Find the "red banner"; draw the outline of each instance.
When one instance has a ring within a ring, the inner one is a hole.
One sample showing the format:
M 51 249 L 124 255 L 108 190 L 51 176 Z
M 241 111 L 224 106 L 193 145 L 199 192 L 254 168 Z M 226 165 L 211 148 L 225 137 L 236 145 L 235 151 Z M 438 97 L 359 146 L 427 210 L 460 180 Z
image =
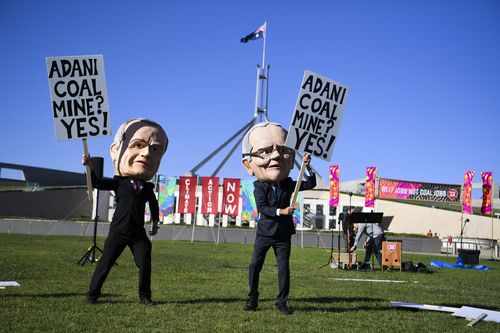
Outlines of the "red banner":
M 223 184 L 223 214 L 230 216 L 239 216 L 239 206 L 240 184 L 240 179 L 225 178 Z
M 181 176 L 179 185 L 179 203 L 177 213 L 185 214 L 189 213 L 191 214 L 195 214 L 197 177 L 195 176 L 188 177 L 184 176 Z
M 366 167 L 366 176 L 365 203 L 365 207 L 370 208 L 374 208 L 375 196 L 375 190 L 376 170 L 376 166 Z
M 339 165 L 331 165 L 330 168 L 330 197 L 329 206 L 332 207 L 337 207 L 339 204 L 339 184 L 340 172 Z
M 481 175 L 483 182 L 483 194 L 481 210 L 481 214 L 490 215 L 492 214 L 492 200 L 491 202 L 492 196 L 492 172 L 482 172 Z
M 202 197 L 201 214 L 219 214 L 218 204 L 219 200 L 218 201 L 219 185 L 219 177 L 202 177 Z
M 475 172 L 470 170 L 465 172 L 464 178 L 463 193 L 463 212 L 469 214 L 473 214 L 472 201 L 472 182 Z

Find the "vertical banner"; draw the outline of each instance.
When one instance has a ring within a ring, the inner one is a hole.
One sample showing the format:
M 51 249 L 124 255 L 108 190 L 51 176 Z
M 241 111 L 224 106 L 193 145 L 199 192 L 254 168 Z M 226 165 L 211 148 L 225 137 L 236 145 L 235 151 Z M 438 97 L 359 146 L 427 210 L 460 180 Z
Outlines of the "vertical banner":
M 225 178 L 223 184 L 223 209 L 222 214 L 230 216 L 239 216 L 239 206 L 240 184 L 240 179 L 229 178 Z
M 103 56 L 99 55 L 83 56 L 47 57 L 46 61 L 52 105 L 52 113 L 57 140 L 67 140 L 111 135 L 108 103 Z
M 243 179 L 241 182 L 241 186 L 242 208 L 242 220 L 250 221 L 251 220 L 257 220 L 258 213 L 257 212 L 257 208 L 254 195 L 254 190 L 253 179 Z
M 370 208 L 374 208 L 375 196 L 375 188 L 376 172 L 376 168 L 375 166 L 371 166 L 366 168 L 366 174 L 365 203 L 365 207 Z
M 483 183 L 483 194 L 481 210 L 481 214 L 490 215 L 492 214 L 492 172 L 482 172 L 481 175 Z
M 300 208 L 302 203 L 302 199 L 301 201 L 302 195 L 300 191 L 297 196 L 297 198 L 294 204 L 293 203 L 293 208 L 295 208 L 292 215 L 293 221 L 295 225 L 299 225 L 301 224 L 301 220 L 300 215 L 301 217 L 301 212 Z
M 339 204 L 339 182 L 340 174 L 339 165 L 330 165 L 330 197 L 329 206 L 332 207 L 337 207 Z
M 189 213 L 191 214 L 195 214 L 196 202 L 196 196 L 197 176 L 180 176 L 179 197 L 179 205 L 177 213 L 185 214 Z
M 218 214 L 219 212 L 218 206 L 219 200 L 218 201 L 219 187 L 219 177 L 202 177 L 202 197 L 201 214 Z
M 174 213 L 175 203 L 175 195 L 176 181 L 176 177 L 167 177 L 160 180 L 160 188 L 158 201 L 159 201 L 160 212 L 160 216 L 167 217 Z
M 463 213 L 472 214 L 473 214 L 472 203 L 472 181 L 475 174 L 475 172 L 470 170 L 466 171 L 465 171 L 464 177 L 463 194 L 464 195 L 463 200 Z

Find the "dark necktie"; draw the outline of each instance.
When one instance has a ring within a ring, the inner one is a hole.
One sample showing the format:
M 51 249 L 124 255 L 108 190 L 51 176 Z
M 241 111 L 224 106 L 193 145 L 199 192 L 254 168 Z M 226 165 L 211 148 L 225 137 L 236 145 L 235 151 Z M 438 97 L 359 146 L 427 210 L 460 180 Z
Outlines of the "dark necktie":
M 134 193 L 137 193 L 138 189 L 138 187 L 136 183 L 132 178 L 131 181 L 130 179 L 132 189 Z
M 279 186 L 275 185 L 272 186 L 273 190 L 274 197 L 279 203 L 280 195 L 280 190 Z

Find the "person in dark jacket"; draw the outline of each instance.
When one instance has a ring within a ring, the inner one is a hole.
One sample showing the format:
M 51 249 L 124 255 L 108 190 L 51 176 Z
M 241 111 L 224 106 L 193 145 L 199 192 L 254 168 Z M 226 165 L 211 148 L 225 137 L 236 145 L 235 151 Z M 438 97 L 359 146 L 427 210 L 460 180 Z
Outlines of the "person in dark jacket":
M 249 174 L 258 178 L 254 183 L 254 195 L 259 215 L 255 242 L 252 259 L 249 269 L 249 288 L 248 299 L 244 308 L 245 311 L 256 311 L 258 307 L 258 297 L 259 277 L 268 251 L 272 246 L 277 260 L 279 293 L 276 302 L 276 308 L 282 313 L 288 315 L 292 311 L 286 306 L 290 287 L 290 274 L 289 261 L 291 250 L 291 236 L 296 233 L 292 217 L 294 209 L 291 205 L 290 200 L 297 183 L 288 177 L 294 163 L 295 151 L 285 146 L 287 131 L 276 123 L 265 122 L 254 125 L 246 134 L 242 143 L 242 162 L 244 167 Z M 310 155 L 306 154 L 303 160 L 308 167 L 306 180 L 302 182 L 299 190 L 313 189 L 316 185 L 316 177 L 309 169 Z
M 341 213 L 339 216 L 339 220 L 341 221 L 343 237 L 345 244 L 345 248 L 348 252 L 353 245 L 354 245 L 355 235 L 354 228 L 354 224 L 351 220 L 351 216 L 356 210 L 354 206 L 350 206 L 347 211 L 346 213 Z
M 139 299 L 142 304 L 149 306 L 153 305 L 151 298 L 151 242 L 145 232 L 144 223 L 145 204 L 149 202 L 152 224 L 151 236 L 157 233 L 159 216 L 158 204 L 154 191 L 154 185 L 148 182 L 156 173 L 168 145 L 168 138 L 164 130 L 158 123 L 142 118 L 136 118 L 121 125 L 110 148 L 110 153 L 115 169 L 115 175 L 113 179 L 99 179 L 91 172 L 93 187 L 102 190 L 111 190 L 115 192 L 117 204 L 111 223 L 109 233 L 104 245 L 103 253 L 93 274 L 87 296 L 87 303 L 92 304 L 96 303 L 101 294 L 101 289 L 111 269 L 127 245 L 133 254 L 135 263 L 139 270 Z M 82 161 L 84 165 L 90 164 L 90 156 L 83 156 Z

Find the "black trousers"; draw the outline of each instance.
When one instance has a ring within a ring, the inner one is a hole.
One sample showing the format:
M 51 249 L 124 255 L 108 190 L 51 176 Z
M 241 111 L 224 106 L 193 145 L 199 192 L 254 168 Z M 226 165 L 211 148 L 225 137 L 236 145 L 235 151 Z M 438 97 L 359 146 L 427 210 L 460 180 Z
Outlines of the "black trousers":
M 98 297 L 101 295 L 101 289 L 111 269 L 127 245 L 133 254 L 135 263 L 139 270 L 139 296 L 151 297 L 151 255 L 152 245 L 143 228 L 142 232 L 130 235 L 117 234 L 110 232 L 105 242 L 102 256 L 99 260 L 96 268 L 92 277 L 88 293 L 89 296 Z
M 355 237 L 355 232 L 350 230 L 348 235 L 347 231 L 346 229 L 345 234 L 343 231 L 342 236 L 344 241 L 344 245 L 346 250 L 350 250 L 350 248 L 354 245 Z
M 290 286 L 290 274 L 289 261 L 291 250 L 291 241 L 290 237 L 281 238 L 261 236 L 257 235 L 255 242 L 252 259 L 249 269 L 249 284 L 250 290 L 248 296 L 257 300 L 259 295 L 258 289 L 260 273 L 263 267 L 263 266 L 267 252 L 272 246 L 278 265 L 278 281 L 279 291 L 276 304 L 286 304 L 288 297 Z
M 364 263 L 369 263 L 372 254 L 375 254 L 377 260 L 380 266 L 382 265 L 382 255 L 381 253 L 382 243 L 385 239 L 385 238 L 384 234 L 380 234 L 380 235 L 376 237 L 369 240 L 366 245 L 366 249 Z

